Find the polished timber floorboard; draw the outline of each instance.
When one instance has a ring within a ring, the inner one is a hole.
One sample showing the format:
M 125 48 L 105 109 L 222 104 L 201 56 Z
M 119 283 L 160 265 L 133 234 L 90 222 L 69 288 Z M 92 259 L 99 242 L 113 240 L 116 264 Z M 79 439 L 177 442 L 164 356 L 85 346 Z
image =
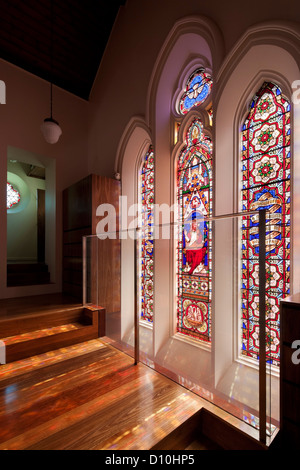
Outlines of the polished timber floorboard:
M 132 358 L 99 340 L 93 340 L 85 343 L 10 364 L 0 366 L 0 450 L 21 450 L 25 449 L 42 450 L 88 450 L 92 449 L 127 450 L 149 449 L 172 431 L 203 406 L 203 400 L 143 364 L 134 365 Z
M 162 441 L 171 451 L 177 439 L 177 450 L 183 445 L 182 430 L 189 428 L 190 421 L 206 410 L 238 429 L 249 432 L 249 426 L 168 378 L 142 363 L 135 365 L 132 358 L 115 348 L 108 338 L 87 341 L 0 366 L 0 450 L 144 450 L 166 448 L 161 446 Z M 53 295 L 16 299 L 0 300 L 0 329 L 2 320 L 40 313 L 48 313 L 63 309 L 71 309 L 80 305 L 73 299 L 57 293 Z M 183 448 L 187 450 L 217 450 L 219 447 L 203 436 L 197 424 L 195 433 L 185 443 Z M 254 438 L 257 431 L 253 431 Z
M 40 313 L 44 313 L 56 311 L 59 309 L 77 307 L 81 306 L 76 299 L 62 294 L 58 293 L 56 294 L 51 294 L 7 299 L 0 299 L 0 320 L 10 319 L 16 316 L 29 314 L 28 315 Z

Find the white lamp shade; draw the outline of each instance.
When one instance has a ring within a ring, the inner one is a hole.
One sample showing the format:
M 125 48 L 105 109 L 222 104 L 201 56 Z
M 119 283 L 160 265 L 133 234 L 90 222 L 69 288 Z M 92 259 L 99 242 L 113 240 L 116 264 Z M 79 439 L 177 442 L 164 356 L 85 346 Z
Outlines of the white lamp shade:
M 51 118 L 47 118 L 49 119 L 45 119 L 41 126 L 41 130 L 44 137 L 47 143 L 52 144 L 53 144 L 57 143 L 62 133 L 62 131 L 59 125 L 56 121 Z

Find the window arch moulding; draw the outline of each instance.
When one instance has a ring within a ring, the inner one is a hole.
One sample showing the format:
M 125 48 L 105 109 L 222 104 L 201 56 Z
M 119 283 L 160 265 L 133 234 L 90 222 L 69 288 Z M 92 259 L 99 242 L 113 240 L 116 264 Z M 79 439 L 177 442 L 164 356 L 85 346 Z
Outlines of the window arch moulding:
M 247 30 L 232 49 L 223 62 L 215 77 L 215 80 L 217 84 L 215 96 L 215 105 L 217 106 L 224 89 L 227 83 L 242 60 L 253 47 L 258 46 L 275 46 L 287 53 L 299 64 L 300 62 L 300 46 L 299 25 L 295 23 L 280 21 L 272 22 L 258 23 Z
M 218 27 L 211 19 L 200 16 L 190 16 L 178 20 L 174 25 L 160 51 L 153 69 L 148 88 L 146 112 L 147 110 L 146 121 L 151 128 L 155 130 L 156 124 L 156 100 L 159 90 L 163 85 L 164 81 L 169 79 L 170 76 L 183 76 L 176 63 L 186 63 L 187 57 L 191 50 L 191 41 L 197 45 L 192 53 L 194 61 L 196 54 L 199 58 L 199 50 L 203 51 L 205 55 L 198 66 L 204 66 L 209 72 L 213 68 L 218 69 L 224 58 L 225 54 L 225 49 L 223 37 Z M 174 94 L 178 97 L 174 87 L 170 95 L 170 99 L 174 100 Z M 176 60 L 172 60 L 172 54 L 176 56 Z M 191 67 L 191 60 L 187 65 Z
M 143 159 L 148 150 L 152 140 L 149 129 L 142 116 L 133 116 L 128 122 L 124 130 L 118 146 L 115 162 L 114 171 L 120 174 L 122 184 L 121 187 L 122 203 L 120 207 L 120 225 L 122 231 L 127 231 L 130 224 L 136 220 L 136 213 L 132 214 L 127 210 L 132 207 L 136 207 L 139 202 L 139 177 Z M 133 254 L 134 250 L 134 241 L 129 237 L 122 238 L 121 263 L 121 284 L 122 288 L 121 295 L 121 300 L 122 322 L 124 331 L 129 331 L 133 326 L 133 321 L 131 313 L 133 311 L 135 303 L 134 295 L 135 263 Z
M 133 116 L 128 122 L 120 139 L 116 155 L 114 167 L 115 174 L 120 174 L 122 179 L 124 175 L 126 168 L 135 168 L 135 174 L 139 171 L 140 163 L 152 141 L 151 133 L 142 116 Z M 133 173 L 131 178 L 134 178 Z

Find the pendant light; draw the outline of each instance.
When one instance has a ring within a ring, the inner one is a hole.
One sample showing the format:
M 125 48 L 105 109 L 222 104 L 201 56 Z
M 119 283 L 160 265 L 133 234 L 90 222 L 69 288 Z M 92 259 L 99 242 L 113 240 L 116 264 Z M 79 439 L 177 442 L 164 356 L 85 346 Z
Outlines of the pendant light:
M 53 69 L 53 0 L 51 0 L 51 71 L 50 94 L 50 117 L 45 119 L 41 126 L 41 131 L 47 143 L 52 144 L 57 143 L 62 133 L 62 131 L 57 121 L 53 119 L 52 111 L 53 105 L 53 85 L 52 81 Z
M 50 101 L 51 109 L 51 113 L 50 117 L 45 119 L 41 126 L 41 130 L 44 137 L 47 143 L 52 144 L 53 144 L 57 143 L 62 133 L 62 131 L 57 121 L 53 119 L 52 112 L 52 88 L 53 86 L 51 81 L 50 88 L 50 92 L 51 96 Z

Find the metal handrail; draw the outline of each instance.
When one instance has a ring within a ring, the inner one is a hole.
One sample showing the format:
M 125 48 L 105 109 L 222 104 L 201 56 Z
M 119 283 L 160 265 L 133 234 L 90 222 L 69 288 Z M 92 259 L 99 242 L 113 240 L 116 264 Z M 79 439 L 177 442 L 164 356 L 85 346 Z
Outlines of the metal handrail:
M 266 290 L 265 286 L 266 276 L 266 267 L 265 263 L 266 255 L 266 217 L 267 209 L 255 210 L 257 211 L 239 212 L 207 217 L 200 219 L 208 222 L 226 219 L 234 219 L 238 217 L 243 217 L 255 215 L 259 215 L 259 437 L 261 442 L 265 444 L 267 432 L 266 429 L 266 416 L 267 412 L 266 399 L 267 394 L 266 391 L 266 321 Z M 106 232 L 102 234 L 107 236 L 111 234 L 116 235 L 122 233 L 130 232 L 135 234 L 134 239 L 134 271 L 135 275 L 134 284 L 134 362 L 136 366 L 139 362 L 139 319 L 138 296 L 137 262 L 138 256 L 138 238 L 137 233 L 142 231 L 143 226 L 134 228 L 121 230 L 113 232 Z M 86 261 L 87 239 L 92 238 L 99 238 L 99 235 L 88 235 L 83 237 L 83 302 L 86 303 Z M 152 226 L 153 229 L 167 227 L 181 226 L 182 224 L 176 221 L 166 223 L 156 224 Z

